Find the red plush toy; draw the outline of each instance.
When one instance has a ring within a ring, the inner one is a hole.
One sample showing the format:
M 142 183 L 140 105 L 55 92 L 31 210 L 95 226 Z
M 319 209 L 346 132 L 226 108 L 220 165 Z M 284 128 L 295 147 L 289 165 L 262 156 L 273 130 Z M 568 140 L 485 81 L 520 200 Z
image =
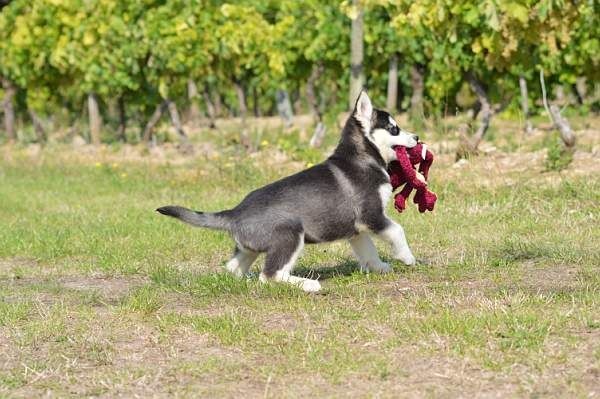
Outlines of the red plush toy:
M 394 204 L 396 209 L 401 213 L 406 207 L 406 201 L 413 189 L 417 189 L 413 201 L 418 204 L 419 212 L 424 213 L 426 210 L 433 211 L 437 196 L 432 192 L 428 190 L 426 181 L 428 177 L 429 169 L 433 161 L 433 154 L 422 143 L 418 143 L 415 147 L 408 149 L 406 147 L 398 146 L 394 148 L 398 160 L 391 163 L 388 171 L 390 175 L 390 180 L 393 190 L 404 184 L 404 188 L 396 194 Z M 414 166 L 419 164 L 419 171 L 417 172 Z

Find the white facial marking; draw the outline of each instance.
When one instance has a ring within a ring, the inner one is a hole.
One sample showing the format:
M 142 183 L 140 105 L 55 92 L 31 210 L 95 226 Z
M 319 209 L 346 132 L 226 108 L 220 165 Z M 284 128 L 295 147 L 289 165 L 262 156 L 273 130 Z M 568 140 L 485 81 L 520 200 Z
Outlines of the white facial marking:
M 388 131 L 384 129 L 375 129 L 368 137 L 375 145 L 379 153 L 386 163 L 388 163 L 396 159 L 396 154 L 392 147 L 391 140 L 392 135 Z
M 397 126 L 397 124 L 395 120 L 390 116 L 389 117 L 388 115 L 389 121 L 392 125 L 393 126 Z
M 409 148 L 414 147 L 417 143 L 412 134 L 408 134 L 402 131 L 396 136 L 391 135 L 390 132 L 384 129 L 376 129 L 367 136 L 371 142 L 375 145 L 378 151 L 386 163 L 396 160 L 396 154 L 392 147 L 399 145 Z

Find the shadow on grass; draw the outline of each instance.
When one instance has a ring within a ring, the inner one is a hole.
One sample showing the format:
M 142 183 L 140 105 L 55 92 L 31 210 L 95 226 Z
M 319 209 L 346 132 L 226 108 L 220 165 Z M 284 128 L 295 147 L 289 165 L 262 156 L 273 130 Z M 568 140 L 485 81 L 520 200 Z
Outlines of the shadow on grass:
M 225 296 L 249 295 L 254 296 L 283 297 L 300 295 L 303 293 L 295 287 L 283 284 L 258 284 L 258 277 L 255 272 L 245 278 L 238 278 L 226 272 L 211 273 L 201 273 L 179 270 L 166 266 L 160 266 L 150 272 L 150 280 L 155 284 L 170 291 L 189 294 L 196 298 L 215 298 Z M 292 273 L 296 276 L 322 281 L 335 279 L 346 280 L 345 277 L 361 279 L 366 275 L 359 270 L 358 262 L 351 260 L 346 260 L 336 265 L 312 267 L 300 266 L 296 267 Z M 406 266 L 394 265 L 394 273 L 406 274 L 412 269 Z
M 349 276 L 356 273 L 360 273 L 358 264 L 356 261 L 348 260 L 333 266 L 310 267 L 300 266 L 294 268 L 293 274 L 299 277 L 322 280 L 325 280 L 337 277 L 345 276 Z
M 294 268 L 293 274 L 300 277 L 322 280 L 326 280 L 339 277 L 350 276 L 356 274 L 364 274 L 360 270 L 358 262 L 351 260 L 347 260 L 334 266 L 311 267 L 301 266 Z M 390 264 L 393 268 L 393 273 L 397 273 L 404 274 L 415 270 L 415 266 L 407 266 L 397 261 L 383 258 L 382 260 Z M 419 261 L 419 266 L 431 266 L 430 262 Z

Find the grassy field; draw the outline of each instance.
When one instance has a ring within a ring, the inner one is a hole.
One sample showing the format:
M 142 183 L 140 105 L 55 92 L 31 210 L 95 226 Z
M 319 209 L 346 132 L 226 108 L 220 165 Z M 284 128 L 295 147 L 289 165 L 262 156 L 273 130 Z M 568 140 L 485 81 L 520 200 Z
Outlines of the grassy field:
M 346 242 L 307 247 L 295 272 L 319 278 L 325 290 L 313 296 L 287 286 L 260 284 L 256 277 L 238 281 L 221 271 L 234 246 L 224 233 L 192 228 L 154 213 L 156 206 L 175 203 L 210 211 L 234 206 L 249 190 L 323 159 L 337 138 L 331 135 L 324 151 L 308 150 L 298 141 L 302 133 L 268 129 L 254 132 L 261 151 L 243 156 L 232 131 L 196 132 L 197 155 L 182 158 L 168 145 L 149 151 L 139 147 L 72 148 L 66 144 L 2 148 L 0 166 L 0 397 L 72 396 L 337 397 L 507 397 L 600 397 L 600 199 L 599 136 L 597 120 L 580 122 L 580 146 L 570 167 L 562 171 L 545 171 L 545 149 L 552 133 L 543 130 L 525 139 L 511 121 L 494 124 L 484 154 L 465 163 L 453 164 L 453 141 L 434 134 L 429 137 L 439 157 L 431 171 L 431 188 L 439 194 L 439 204 L 434 213 L 422 215 L 412 205 L 402 216 L 390 208 L 389 213 L 404 226 L 419 265 L 409 268 L 394 262 L 394 273 L 385 276 L 361 274 Z M 389 260 L 387 247 L 378 242 L 383 258 Z

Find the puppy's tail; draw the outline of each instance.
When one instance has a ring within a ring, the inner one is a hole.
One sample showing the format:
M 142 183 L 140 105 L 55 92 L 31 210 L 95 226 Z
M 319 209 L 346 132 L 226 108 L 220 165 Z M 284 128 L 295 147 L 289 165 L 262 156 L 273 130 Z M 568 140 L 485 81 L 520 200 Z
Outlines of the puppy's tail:
M 227 216 L 228 211 L 213 213 L 206 213 L 195 211 L 179 206 L 165 206 L 156 209 L 159 213 L 176 218 L 193 226 L 202 227 L 220 230 L 229 230 L 231 225 L 231 219 Z

